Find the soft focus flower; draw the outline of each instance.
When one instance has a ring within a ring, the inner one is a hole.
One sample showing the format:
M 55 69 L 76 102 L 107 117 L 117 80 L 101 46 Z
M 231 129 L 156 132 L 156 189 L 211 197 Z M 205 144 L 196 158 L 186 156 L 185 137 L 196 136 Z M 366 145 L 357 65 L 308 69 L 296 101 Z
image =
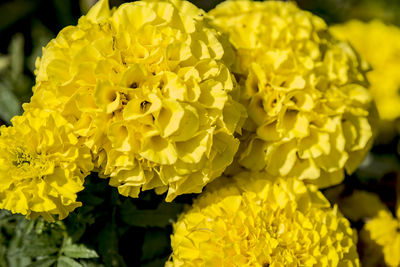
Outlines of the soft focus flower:
M 44 49 L 42 58 L 37 61 L 37 82 L 31 104 L 25 106 L 25 110 L 46 106 L 59 111 L 74 127 L 75 133 L 84 139 L 87 146 L 91 148 L 100 175 L 110 178 L 110 184 L 118 187 L 120 194 L 137 198 L 140 191 L 155 188 L 157 193 L 168 191 L 167 201 L 171 201 L 176 195 L 201 191 L 203 186 L 220 175 L 232 161 L 239 145 L 233 134 L 240 131 L 246 113 L 243 106 L 231 98 L 237 86 L 234 78 L 222 61 L 224 54 L 224 45 L 215 31 L 204 26 L 203 20 L 204 12 L 188 2 L 175 0 L 167 1 L 142 1 L 123 4 L 119 8 L 110 10 L 106 0 L 101 0 L 91 9 L 88 14 L 80 19 L 78 25 L 66 27 Z
M 337 204 L 342 214 L 348 219 L 353 222 L 362 221 L 370 219 L 374 217 L 382 210 L 387 210 L 387 207 L 382 202 L 377 194 L 365 191 L 359 190 L 355 190 L 349 195 L 344 195 L 345 185 L 328 189 L 324 191 L 324 194 L 329 201 L 333 203 Z
M 380 117 L 385 120 L 393 120 L 400 117 L 400 96 L 399 92 L 400 84 L 400 28 L 393 26 L 387 25 L 382 22 L 377 20 L 366 23 L 354 20 L 343 24 L 331 27 L 332 33 L 339 38 L 349 41 L 366 61 L 372 66 L 372 71 L 367 74 L 368 79 L 371 84 L 371 93 L 376 103 Z
M 303 182 L 292 178 L 278 179 L 274 181 L 264 173 L 256 173 L 244 172 L 232 178 L 220 178 L 208 187 L 205 193 L 201 195 L 194 203 L 191 209 L 181 215 L 173 226 L 174 234 L 170 237 L 173 251 L 170 262 L 165 266 L 346 266 L 359 266 L 359 261 L 356 246 L 356 233 L 350 228 L 350 224 L 338 211 L 336 206 L 332 209 L 329 203 L 314 185 L 307 186 Z
M 49 221 L 54 220 L 52 215 L 58 215 L 61 220 L 77 207 L 81 206 L 81 202 L 77 202 L 77 192 L 83 190 L 84 179 L 93 168 L 90 150 L 79 143 L 78 139 L 73 133 L 72 125 L 56 113 L 45 111 L 38 111 L 27 112 L 23 115 L 12 119 L 13 126 L 7 127 L 3 125 L 0 129 L 0 208 L 7 209 L 14 213 L 20 213 L 29 218 L 34 218 L 40 215 Z
M 358 56 L 348 44 L 336 40 L 329 34 L 327 26 L 322 19 L 298 8 L 295 3 L 275 1 L 256 2 L 242 1 L 226 1 L 210 12 L 210 23 L 223 32 L 227 32 L 235 50 L 237 58 L 232 69 L 242 86 L 241 101 L 247 108 L 249 118 L 244 126 L 245 131 L 238 154 L 238 163 L 249 170 L 265 170 L 270 174 L 277 177 L 291 176 L 311 182 L 321 187 L 340 183 L 344 176 L 344 168 L 349 174 L 355 170 L 372 144 L 371 113 L 371 98 Z
M 366 223 L 360 233 L 360 240 L 363 245 L 363 255 L 362 260 L 363 266 L 377 266 L 382 261 L 382 257 L 387 266 L 400 266 L 400 222 L 398 218 L 394 218 L 392 214 L 389 210 L 381 210 L 377 216 L 366 222 Z

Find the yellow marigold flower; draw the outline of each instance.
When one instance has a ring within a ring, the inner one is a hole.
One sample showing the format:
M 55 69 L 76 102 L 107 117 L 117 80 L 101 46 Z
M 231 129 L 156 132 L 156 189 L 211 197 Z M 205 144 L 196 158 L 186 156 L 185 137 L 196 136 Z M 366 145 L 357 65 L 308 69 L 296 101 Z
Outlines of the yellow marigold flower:
M 381 210 L 377 216 L 366 222 L 366 223 L 360 233 L 360 240 L 363 245 L 363 255 L 362 260 L 363 266 L 377 266 L 382 263 L 382 258 L 387 266 L 394 266 L 392 267 L 400 266 L 400 223 L 399 219 L 394 218 L 392 214 L 389 210 Z
M 98 168 L 102 176 L 110 177 L 110 184 L 118 187 L 120 194 L 137 198 L 140 191 L 155 188 L 157 193 L 168 191 L 167 202 L 181 194 L 201 191 L 204 185 L 219 176 L 232 161 L 240 142 L 232 135 L 241 129 L 246 113 L 244 107 L 232 98 L 237 86 L 234 77 L 223 63 L 224 47 L 215 31 L 206 27 L 203 21 L 204 12 L 188 2 L 175 0 L 165 1 L 141 1 L 123 4 L 119 8 L 110 10 L 106 0 L 101 0 L 91 9 L 88 14 L 80 19 L 77 26 L 66 27 L 44 49 L 42 58 L 37 61 L 37 83 L 32 101 L 25 109 L 40 107 L 45 103 L 63 114 L 75 126 L 75 132 L 86 139 L 86 145 L 91 148 Z
M 324 194 L 330 202 L 337 204 L 340 210 L 345 217 L 351 221 L 358 222 L 356 221 L 372 218 L 378 214 L 382 210 L 387 209 L 384 203 L 383 204 L 378 195 L 365 191 L 358 190 L 354 190 L 351 195 L 347 196 L 343 196 L 343 191 L 346 186 L 341 186 L 337 188 L 331 188 L 325 191 Z
M 241 101 L 247 108 L 249 118 L 244 126 L 246 130 L 238 155 L 238 163 L 249 170 L 265 170 L 273 176 L 297 177 L 323 187 L 341 182 L 344 176 L 344 168 L 349 174 L 355 170 L 372 144 L 372 130 L 370 120 L 371 96 L 366 87 L 367 82 L 356 53 L 350 46 L 333 38 L 328 32 L 327 26 L 322 19 L 298 8 L 294 2 L 269 1 L 263 2 L 242 1 L 226 1 L 210 12 L 210 22 L 219 30 L 228 34 L 237 56 L 233 69 L 242 86 Z
M 313 184 L 308 186 L 301 181 L 292 178 L 278 179 L 270 178 L 264 173 L 256 173 L 244 172 L 232 178 L 222 178 L 217 180 L 207 188 L 207 191 L 194 201 L 192 208 L 182 214 L 173 226 L 173 233 L 171 237 L 172 251 L 171 259 L 165 266 L 347 266 L 359 266 L 359 261 L 356 249 L 356 233 L 351 228 L 349 223 L 338 211 L 336 206 L 332 209 L 329 203 Z
M 343 24 L 331 27 L 332 33 L 339 38 L 349 41 L 357 50 L 364 59 L 371 65 L 373 70 L 367 74 L 368 79 L 371 84 L 371 93 L 376 103 L 380 117 L 385 120 L 393 120 L 400 117 L 400 96 L 399 92 L 400 84 L 400 28 L 393 26 L 387 25 L 380 21 L 376 20 L 367 23 L 354 20 Z
M 0 208 L 7 209 L 14 213 L 20 213 L 29 218 L 34 218 L 41 215 L 47 220 L 54 221 L 53 215 L 58 215 L 61 220 L 77 207 L 81 206 L 81 202 L 77 202 L 77 192 L 83 190 L 84 179 L 93 168 L 90 150 L 79 144 L 77 137 L 73 133 L 72 125 L 56 113 L 39 110 L 27 112 L 22 116 L 14 117 L 12 121 L 13 126 L 7 127 L 3 125 L 0 129 Z

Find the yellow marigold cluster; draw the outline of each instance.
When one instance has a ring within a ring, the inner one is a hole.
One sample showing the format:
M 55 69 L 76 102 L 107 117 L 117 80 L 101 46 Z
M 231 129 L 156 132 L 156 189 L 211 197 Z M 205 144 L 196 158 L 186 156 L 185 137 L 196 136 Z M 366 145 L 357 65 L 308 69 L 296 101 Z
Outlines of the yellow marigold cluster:
M 119 192 L 126 196 L 137 197 L 141 190 L 155 189 L 158 194 L 169 190 L 166 200 L 170 201 L 178 195 L 186 193 L 201 192 L 203 186 L 220 175 L 231 162 L 239 146 L 239 142 L 233 135 L 240 130 L 246 116 L 245 108 L 233 99 L 237 86 L 235 79 L 223 61 L 224 47 L 215 31 L 205 26 L 203 19 L 204 12 L 188 2 L 175 0 L 163 1 L 141 1 L 124 4 L 110 11 L 107 0 L 100 0 L 88 13 L 80 19 L 77 26 L 66 27 L 44 48 L 42 58 L 37 61 L 37 82 L 31 104 L 24 106 L 25 110 L 47 107 L 61 113 L 74 127 L 74 131 L 92 151 L 96 167 L 102 176 L 110 178 L 110 185 L 118 187 Z
M 355 170 L 372 144 L 371 111 L 371 98 L 358 56 L 354 50 L 346 43 L 337 41 L 329 34 L 327 25 L 322 19 L 298 8 L 294 2 L 270 1 L 262 2 L 242 1 L 226 1 L 210 12 L 210 23 L 222 32 L 228 33 L 236 53 L 236 58 L 233 71 L 242 87 L 241 101 L 247 108 L 249 118 L 244 127 L 245 131 L 238 154 L 238 164 L 250 170 L 265 170 L 273 176 L 294 177 L 311 182 L 321 187 L 325 187 L 341 182 L 344 176 L 344 168 L 349 174 Z
M 170 260 L 165 266 L 308 266 L 359 266 L 359 261 L 356 249 L 356 233 L 351 228 L 349 223 L 338 211 L 336 206 L 332 209 L 329 203 L 314 185 L 306 186 L 303 182 L 296 179 L 269 179 L 265 173 L 256 173 L 244 172 L 234 177 L 232 182 L 226 178 L 218 179 L 208 187 L 206 192 L 195 201 L 191 209 L 181 215 L 173 227 L 174 232 L 171 238 L 173 252 Z
M 377 20 L 366 23 L 354 20 L 344 24 L 331 27 L 332 33 L 339 38 L 349 41 L 357 50 L 360 54 L 372 67 L 372 71 L 367 74 L 368 79 L 371 84 L 371 93 L 376 103 L 380 118 L 386 120 L 393 120 L 400 117 L 400 95 L 399 91 L 400 85 L 400 28 L 393 26 L 387 25 L 382 22 Z
M 13 126 L 7 127 L 3 125 L 0 129 L 0 208 L 7 209 L 14 213 L 20 213 L 29 218 L 34 218 L 40 215 L 50 221 L 54 220 L 53 215 L 58 215 L 58 219 L 63 219 L 75 208 L 81 206 L 82 202 L 77 202 L 77 192 L 83 190 L 84 179 L 93 168 L 90 150 L 81 144 L 73 131 L 73 127 L 58 114 L 42 110 L 30 111 L 21 116 L 17 116 L 12 119 Z

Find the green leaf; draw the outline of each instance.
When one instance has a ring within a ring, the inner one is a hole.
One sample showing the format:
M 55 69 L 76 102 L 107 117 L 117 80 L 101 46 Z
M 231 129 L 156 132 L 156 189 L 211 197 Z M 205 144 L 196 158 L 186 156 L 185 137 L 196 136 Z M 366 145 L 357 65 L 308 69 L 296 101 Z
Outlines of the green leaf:
M 49 257 L 51 258 L 47 258 L 36 261 L 26 266 L 27 267 L 48 267 L 55 263 L 57 259 L 54 257 Z
M 64 256 L 60 256 L 58 259 L 57 263 L 57 267 L 82 267 L 82 265 L 76 261 L 70 258 Z
M 170 242 L 168 232 L 164 230 L 158 229 L 151 229 L 145 233 L 142 249 L 142 254 L 141 261 L 147 261 L 152 260 L 162 255 L 168 250 L 170 246 Z
M 157 209 L 151 210 L 150 209 L 144 210 L 138 209 L 128 201 L 123 204 L 121 212 L 122 220 L 129 225 L 139 227 L 164 227 L 168 225 L 177 218 L 178 214 L 182 211 L 183 207 L 182 204 L 176 203 L 168 203 L 164 202 L 160 203 Z
M 4 71 L 6 69 L 7 69 L 10 63 L 10 57 L 7 55 L 0 55 L 0 73 Z
M 115 223 L 108 223 L 99 234 L 98 238 L 99 246 L 98 250 L 106 266 L 126 266 L 126 265 L 122 257 L 119 253 L 118 245 L 118 238 L 116 230 L 116 226 Z
M 98 255 L 95 250 L 90 249 L 83 245 L 72 244 L 72 242 L 70 238 L 69 238 L 62 250 L 63 254 L 71 258 L 96 258 L 99 256 Z
M 82 260 L 80 262 L 83 267 L 104 267 L 104 265 L 99 263 L 96 263 L 92 261 L 88 261 Z
M 33 257 L 48 256 L 52 254 L 56 253 L 60 250 L 58 248 L 54 247 L 36 246 L 35 245 L 35 244 L 30 245 L 32 246 L 25 246 L 22 251 L 22 254 L 25 256 Z
M 23 74 L 24 62 L 24 38 L 22 34 L 18 33 L 12 37 L 9 47 L 11 70 L 11 76 L 13 80 L 17 80 L 19 76 Z
M 9 122 L 12 117 L 21 113 L 21 103 L 11 91 L 10 87 L 5 83 L 0 83 L 0 118 L 5 121 Z
M 7 249 L 5 241 L 3 236 L 1 234 L 0 243 L 0 266 L 7 266 Z

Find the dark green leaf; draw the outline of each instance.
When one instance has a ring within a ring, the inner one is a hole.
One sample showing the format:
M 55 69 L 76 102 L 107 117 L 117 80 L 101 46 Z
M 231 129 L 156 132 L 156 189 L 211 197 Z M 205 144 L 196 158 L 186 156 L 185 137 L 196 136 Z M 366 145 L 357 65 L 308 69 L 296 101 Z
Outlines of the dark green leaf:
M 100 233 L 98 238 L 99 242 L 99 247 L 98 251 L 106 265 L 107 266 L 126 266 L 126 265 L 122 257 L 119 253 L 118 244 L 118 238 L 115 224 L 109 222 L 103 229 Z
M 49 257 L 51 258 L 47 258 L 36 261 L 32 263 L 25 267 L 48 267 L 52 265 L 52 264 L 56 262 L 57 259 L 54 257 Z
M 24 39 L 23 34 L 19 33 L 15 35 L 14 35 L 9 46 L 10 60 L 11 60 L 10 64 L 11 68 L 11 76 L 13 80 L 17 80 L 19 76 L 23 75 L 24 59 Z
M 58 259 L 57 263 L 57 267 L 82 267 L 82 265 L 76 261 L 70 258 L 64 256 L 60 256 Z
M 25 256 L 33 257 L 46 256 L 56 253 L 60 250 L 59 249 L 55 247 L 44 247 L 36 246 L 33 244 L 29 246 L 25 246 L 23 250 L 22 249 L 22 254 Z
M 164 254 L 164 252 L 168 250 L 170 246 L 170 242 L 168 232 L 164 230 L 158 229 L 151 229 L 145 233 L 142 249 L 142 254 L 141 261 L 147 261 L 152 260 Z
M 72 258 L 97 258 L 98 256 L 96 252 L 96 251 L 93 250 L 88 248 L 83 245 L 72 244 L 71 239 L 68 239 L 68 240 L 66 244 L 63 248 L 62 251 L 64 255 L 69 257 Z
M 173 221 L 176 220 L 178 214 L 182 211 L 183 207 L 180 203 L 170 203 L 162 202 L 156 209 L 152 210 L 139 210 L 133 205 L 129 202 L 125 202 L 122 208 L 121 212 L 122 220 L 126 223 L 132 226 L 143 227 L 164 227 L 168 225 Z

